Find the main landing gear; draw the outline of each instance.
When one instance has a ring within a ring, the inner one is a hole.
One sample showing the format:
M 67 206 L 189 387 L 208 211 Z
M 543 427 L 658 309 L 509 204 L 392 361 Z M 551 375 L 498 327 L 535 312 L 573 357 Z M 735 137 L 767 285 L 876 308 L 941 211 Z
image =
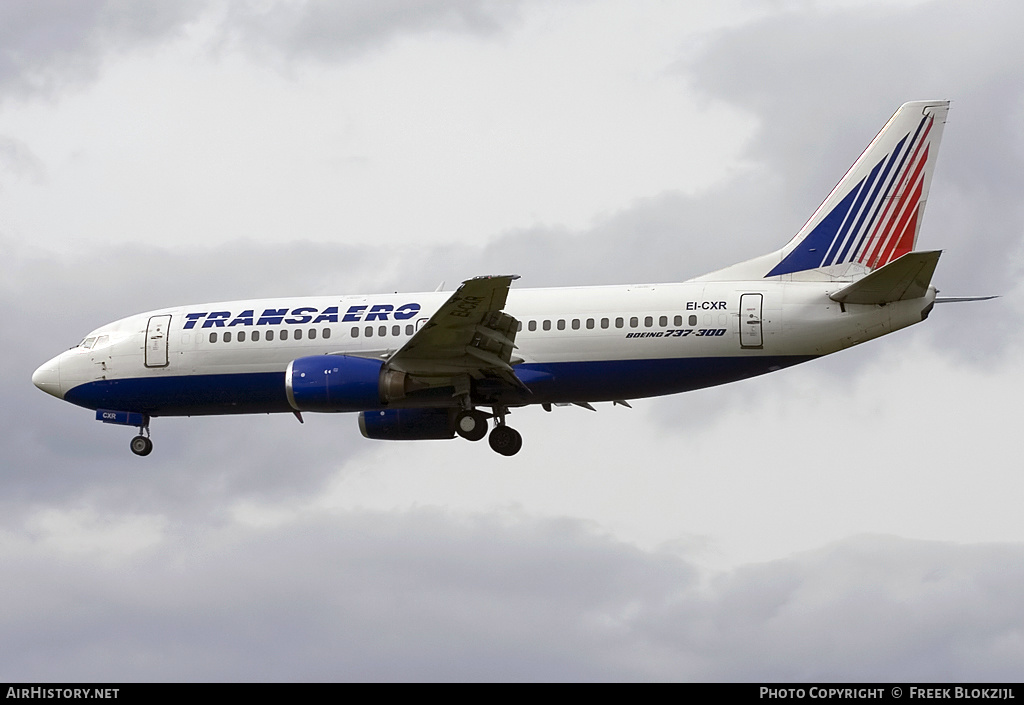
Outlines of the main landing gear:
M 462 437 L 471 441 L 481 441 L 487 433 L 487 419 L 492 418 L 496 419 L 496 424 L 488 438 L 489 446 L 496 452 L 505 456 L 512 456 L 519 452 L 522 446 L 522 438 L 519 432 L 505 424 L 505 417 L 509 410 L 504 407 L 495 407 L 492 415 L 476 409 L 464 409 L 455 416 L 455 431 Z
M 455 419 L 455 431 L 462 437 L 471 441 L 480 441 L 487 433 L 487 422 L 489 415 L 481 411 L 474 409 L 468 409 L 458 412 Z
M 491 448 L 496 452 L 505 456 L 512 456 L 519 452 L 522 446 L 522 438 L 520 433 L 514 429 L 501 423 L 495 427 L 490 434 L 488 441 Z

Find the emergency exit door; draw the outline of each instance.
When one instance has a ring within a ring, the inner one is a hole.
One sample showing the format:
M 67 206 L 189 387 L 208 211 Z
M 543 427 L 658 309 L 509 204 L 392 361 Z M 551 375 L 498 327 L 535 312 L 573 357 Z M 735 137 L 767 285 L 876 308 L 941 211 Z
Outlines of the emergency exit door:
M 171 317 L 170 315 L 159 315 L 150 317 L 147 327 L 146 337 L 145 362 L 145 367 L 165 367 L 169 365 L 168 352 L 168 334 Z
M 758 293 L 741 294 L 740 307 L 740 342 L 742 348 L 763 348 L 762 322 L 762 313 L 763 295 Z

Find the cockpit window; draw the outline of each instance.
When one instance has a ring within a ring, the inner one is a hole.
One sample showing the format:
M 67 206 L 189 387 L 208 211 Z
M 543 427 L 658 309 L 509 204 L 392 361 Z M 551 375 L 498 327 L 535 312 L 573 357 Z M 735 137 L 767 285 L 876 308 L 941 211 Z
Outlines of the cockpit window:
M 80 343 L 79 347 L 87 350 L 91 349 L 94 345 L 97 339 L 96 337 L 90 337 L 85 339 Z

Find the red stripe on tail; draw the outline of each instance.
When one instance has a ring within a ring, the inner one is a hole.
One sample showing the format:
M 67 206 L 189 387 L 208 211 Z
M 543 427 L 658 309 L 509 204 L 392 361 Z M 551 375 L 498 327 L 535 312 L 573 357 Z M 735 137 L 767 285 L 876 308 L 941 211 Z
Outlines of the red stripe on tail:
M 907 186 L 903 191 L 900 197 L 882 236 L 876 244 L 873 252 L 868 260 L 868 266 L 873 269 L 883 265 L 890 261 L 886 256 L 894 250 L 896 241 L 903 235 L 903 228 L 912 211 L 915 211 L 922 192 L 923 182 L 920 177 L 927 162 L 929 149 L 926 147 L 921 158 L 914 167 L 913 173 L 907 181 Z M 917 188 L 912 187 L 917 182 Z

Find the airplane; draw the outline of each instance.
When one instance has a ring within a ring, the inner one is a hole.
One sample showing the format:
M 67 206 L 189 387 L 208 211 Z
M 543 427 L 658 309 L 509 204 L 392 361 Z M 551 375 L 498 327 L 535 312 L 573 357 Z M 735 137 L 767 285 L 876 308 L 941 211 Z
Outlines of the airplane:
M 171 307 L 123 318 L 91 332 L 79 344 L 41 365 L 31 377 L 36 388 L 96 413 L 97 421 L 139 428 L 129 447 L 139 457 L 151 453 L 150 422 L 155 417 L 291 412 L 302 422 L 304 412 L 356 412 L 363 436 L 381 440 L 488 439 L 491 449 L 507 457 L 520 451 L 523 437 L 506 422 L 512 410 L 531 405 L 576 405 L 591 409 L 599 401 L 629 406 L 628 400 L 684 392 L 765 374 L 829 354 L 923 321 L 941 300 L 931 282 L 941 250 L 915 250 L 949 101 L 910 101 L 899 108 L 806 223 L 781 249 L 681 283 L 560 288 L 512 289 L 516 275 L 481 276 L 466 280 L 453 292 L 257 299 Z M 947 301 L 978 300 L 991 297 L 957 297 Z

